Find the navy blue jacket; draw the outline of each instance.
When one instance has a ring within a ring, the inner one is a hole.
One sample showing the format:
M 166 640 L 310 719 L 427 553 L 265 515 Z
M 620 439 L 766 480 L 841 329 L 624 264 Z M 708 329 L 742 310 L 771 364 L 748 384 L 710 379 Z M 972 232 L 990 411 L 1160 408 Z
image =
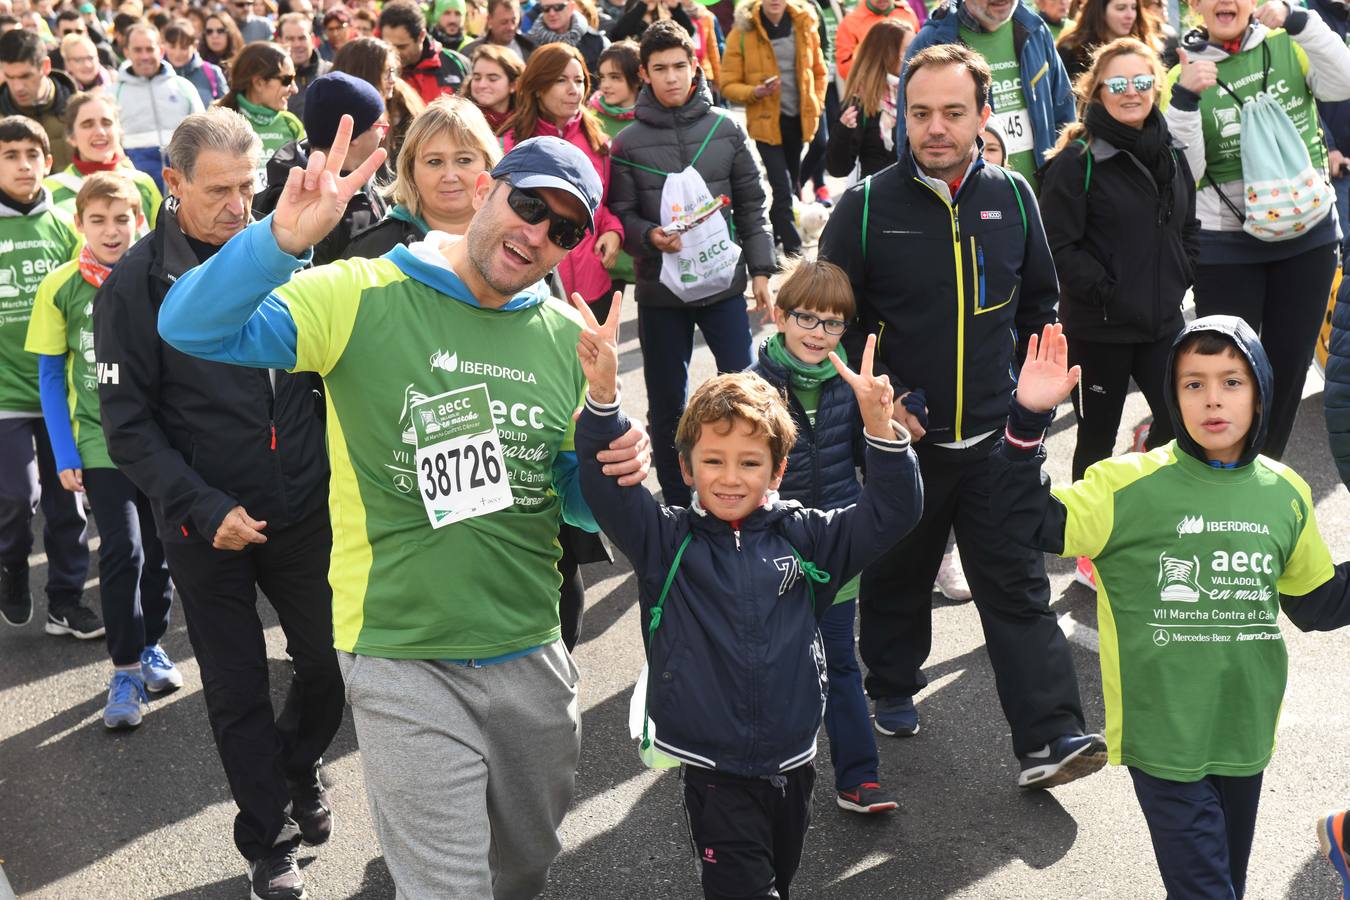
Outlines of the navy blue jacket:
M 1031 122 L 1036 170 L 1045 164 L 1044 154 L 1054 146 L 1058 134 L 1064 125 L 1076 120 L 1075 100 L 1070 80 L 1056 49 L 1054 39 L 1048 27 L 1035 11 L 1017 3 L 1012 20 L 1014 48 L 1018 61 L 1022 87 Z M 958 0 L 949 0 L 935 10 L 916 35 L 906 53 L 906 61 L 922 50 L 932 45 L 960 43 Z M 899 114 L 897 118 L 895 147 L 898 155 L 903 153 L 907 145 L 902 91 Z M 899 77 L 904 85 L 904 70 Z
M 656 729 L 655 745 L 665 753 L 687 763 L 745 777 L 774 776 L 813 760 L 826 694 L 826 665 L 817 627 L 839 588 L 904 536 L 921 516 L 922 488 L 916 458 L 905 441 L 867 441 L 868 482 L 854 507 L 824 512 L 773 499 L 741 522 L 739 530 L 694 506 L 690 509 L 661 506 L 643 486 L 623 487 L 602 472 L 595 454 L 630 427 L 622 411 L 602 415 L 588 400 L 575 429 L 582 491 L 598 523 L 631 562 L 638 578 L 643 640 L 651 615 L 677 551 L 686 536 L 691 536 L 649 647 L 648 713 Z M 794 554 L 831 575 L 827 584 L 814 584 L 814 598 Z
M 1331 451 L 1343 483 L 1350 487 L 1350 278 L 1343 277 L 1334 309 L 1332 328 L 1325 367 L 1324 410 Z
M 796 501 L 809 508 L 820 509 L 840 508 L 855 503 L 862 490 L 855 470 L 861 462 L 863 446 L 861 417 L 852 388 L 840 377 L 831 378 L 822 384 L 815 425 L 811 425 L 801 404 L 791 389 L 787 370 L 768 356 L 762 343 L 757 361 L 749 368 L 782 392 L 797 427 L 797 438 L 789 457 L 788 467 L 779 488 L 779 496 L 786 501 Z

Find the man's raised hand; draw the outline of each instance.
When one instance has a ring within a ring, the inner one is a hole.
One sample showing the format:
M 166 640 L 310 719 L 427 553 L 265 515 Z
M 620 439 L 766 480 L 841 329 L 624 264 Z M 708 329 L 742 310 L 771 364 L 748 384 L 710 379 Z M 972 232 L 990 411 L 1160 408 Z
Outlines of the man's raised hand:
M 1032 335 L 1028 343 L 1026 358 L 1020 373 L 1016 390 L 1017 403 L 1029 411 L 1043 413 L 1053 409 L 1070 396 L 1081 375 L 1080 366 L 1068 367 L 1067 340 L 1063 334 L 1062 324 L 1045 325 L 1041 336 Z
M 352 116 L 343 114 L 330 152 L 317 151 L 310 156 L 307 166 L 291 168 L 273 216 L 272 230 L 279 248 L 297 257 L 326 236 L 339 222 L 351 197 L 364 187 L 386 156 L 384 148 L 377 149 L 358 167 L 346 175 L 341 174 L 348 150 L 353 128 Z
M 599 323 L 586 301 L 577 293 L 571 294 L 571 302 L 583 319 L 583 328 L 578 338 L 577 353 L 588 382 L 588 393 L 597 403 L 613 403 L 617 392 L 618 336 L 622 307 L 622 292 L 615 291 L 611 307 L 604 324 Z
M 858 371 L 851 370 L 835 352 L 831 351 L 829 357 L 839 374 L 854 391 L 861 413 L 866 431 L 875 437 L 885 439 L 893 439 L 894 431 L 891 424 L 894 408 L 894 390 L 888 377 L 873 375 L 873 366 L 877 337 L 873 334 L 868 336 Z

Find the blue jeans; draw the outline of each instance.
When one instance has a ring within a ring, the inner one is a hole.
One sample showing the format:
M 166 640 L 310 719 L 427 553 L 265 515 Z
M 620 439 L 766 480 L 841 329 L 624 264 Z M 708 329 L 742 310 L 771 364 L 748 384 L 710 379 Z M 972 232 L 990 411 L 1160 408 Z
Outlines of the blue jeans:
M 643 374 L 648 397 L 648 416 L 653 459 L 666 505 L 688 506 L 692 494 L 683 481 L 674 444 L 676 429 L 687 399 L 688 368 L 693 349 L 694 329 L 697 325 L 714 357 L 719 373 L 742 371 L 751 364 L 751 334 L 744 296 L 734 296 L 707 306 L 687 306 L 674 308 L 639 306 L 638 315 L 639 340 L 643 356 Z
M 855 647 L 854 627 L 857 601 L 851 600 L 832 607 L 820 622 L 828 673 L 828 692 L 824 721 L 828 736 L 837 790 L 851 788 L 863 783 L 878 781 L 878 751 L 872 728 Z

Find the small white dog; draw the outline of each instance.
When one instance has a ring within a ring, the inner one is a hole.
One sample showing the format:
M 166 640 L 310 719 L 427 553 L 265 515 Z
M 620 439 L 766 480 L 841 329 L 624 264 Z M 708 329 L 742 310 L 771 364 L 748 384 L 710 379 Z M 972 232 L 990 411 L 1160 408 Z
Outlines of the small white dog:
M 794 200 L 794 220 L 804 247 L 814 247 L 818 242 L 819 237 L 829 219 L 830 210 L 816 202 L 804 202 Z

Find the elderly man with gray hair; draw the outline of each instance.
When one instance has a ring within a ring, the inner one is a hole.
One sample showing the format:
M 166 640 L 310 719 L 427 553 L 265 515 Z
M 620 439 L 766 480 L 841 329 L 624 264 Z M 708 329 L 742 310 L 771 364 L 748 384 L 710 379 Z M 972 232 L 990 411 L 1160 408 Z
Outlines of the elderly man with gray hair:
M 184 118 L 167 146 L 164 176 L 169 196 L 154 230 L 128 252 L 98 292 L 94 309 L 95 349 L 103 424 L 112 460 L 151 501 L 156 525 L 184 611 L 190 640 L 200 668 L 208 715 L 237 811 L 234 842 L 248 863 L 252 894 L 258 900 L 296 900 L 304 895 L 304 881 L 295 859 L 299 843 L 322 844 L 330 836 L 333 818 L 319 775 L 320 758 L 340 725 L 344 703 L 343 685 L 332 645 L 331 593 L 327 578 L 332 539 L 327 506 L 328 469 L 320 411 L 323 402 L 318 376 L 205 361 L 183 354 L 159 339 L 158 310 L 173 281 L 214 254 L 248 223 L 261 144 L 246 120 L 234 111 L 214 108 Z M 260 587 L 277 613 L 295 669 L 283 709 L 275 719 L 269 697 L 269 666 L 255 599 Z

